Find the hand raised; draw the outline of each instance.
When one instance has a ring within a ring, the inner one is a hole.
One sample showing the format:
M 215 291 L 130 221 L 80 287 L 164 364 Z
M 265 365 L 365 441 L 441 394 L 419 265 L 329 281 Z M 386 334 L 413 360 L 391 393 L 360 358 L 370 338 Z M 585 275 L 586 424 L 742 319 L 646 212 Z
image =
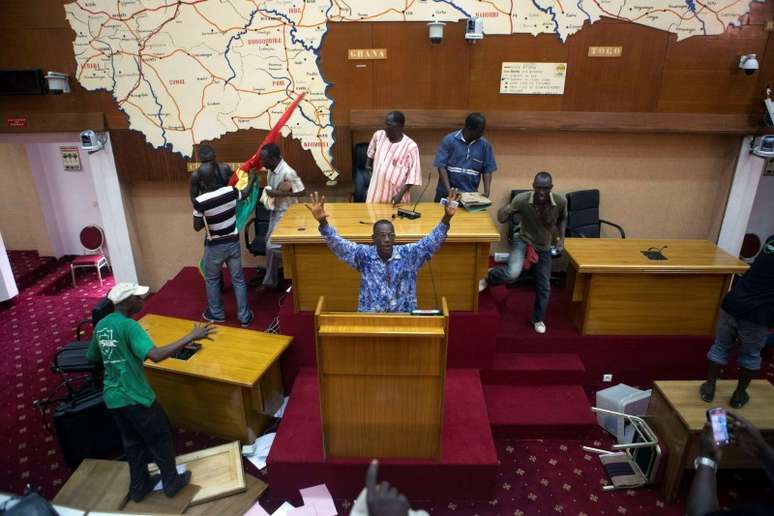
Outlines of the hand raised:
M 320 196 L 317 192 L 313 192 L 315 193 L 310 194 L 309 203 L 305 205 L 309 210 L 317 221 L 321 223 L 327 219 L 327 215 L 324 208 L 325 198 L 324 196 Z
M 448 195 L 447 200 L 448 201 L 445 207 L 445 212 L 447 216 L 451 218 L 455 215 L 461 196 L 456 188 L 451 188 Z
M 378 467 L 378 460 L 373 460 L 369 466 L 366 477 L 367 504 L 369 516 L 407 516 L 409 509 L 409 503 L 406 497 L 398 492 L 396 488 L 392 487 L 388 482 L 384 481 L 377 485 Z

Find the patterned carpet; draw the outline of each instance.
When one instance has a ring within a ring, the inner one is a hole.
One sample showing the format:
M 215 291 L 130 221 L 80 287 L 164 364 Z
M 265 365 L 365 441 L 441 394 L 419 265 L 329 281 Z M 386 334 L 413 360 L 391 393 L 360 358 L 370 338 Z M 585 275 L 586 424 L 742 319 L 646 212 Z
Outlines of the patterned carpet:
M 32 405 L 34 400 L 49 396 L 61 380 L 49 370 L 54 351 L 71 339 L 75 325 L 89 315 L 92 304 L 114 284 L 110 276 L 101 288 L 94 272 L 84 272 L 79 278 L 77 288 L 67 287 L 53 295 L 28 295 L 0 312 L 0 342 L 4 350 L 0 357 L 0 408 L 2 415 L 0 438 L 6 445 L 0 459 L 0 491 L 21 492 L 27 484 L 40 487 L 44 496 L 53 497 L 72 472 L 63 462 L 55 436 L 44 429 L 41 416 Z M 604 474 L 597 458 L 580 450 L 580 441 L 526 441 L 498 438 L 496 442 L 500 466 L 496 498 L 489 500 L 457 500 L 452 492 L 444 502 L 411 501 L 414 507 L 428 510 L 431 514 L 498 515 L 682 515 L 687 483 L 677 504 L 664 504 L 653 489 L 645 489 L 603 493 Z M 771 499 L 774 494 L 761 472 L 722 474 L 720 480 L 722 503 L 730 506 L 741 500 Z M 177 429 L 176 436 L 178 454 L 222 443 L 217 439 Z M 269 510 L 276 508 L 283 500 L 271 498 L 271 488 L 260 502 Z M 353 500 L 341 499 L 333 493 L 341 513 L 346 513 Z M 606 447 L 612 441 L 600 431 L 592 445 Z M 765 365 L 767 378 L 774 374 L 774 364 L 769 360 Z M 246 463 L 247 472 L 261 476 L 252 466 Z M 288 501 L 297 505 L 301 503 L 298 498 Z M 35 284 L 30 291 L 42 292 Z

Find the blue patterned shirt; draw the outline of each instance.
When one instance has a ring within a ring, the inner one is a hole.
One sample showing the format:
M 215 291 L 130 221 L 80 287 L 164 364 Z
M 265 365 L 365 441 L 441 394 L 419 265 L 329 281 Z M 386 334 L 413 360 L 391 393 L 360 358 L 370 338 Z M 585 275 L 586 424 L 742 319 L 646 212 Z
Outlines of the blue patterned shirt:
M 386 263 L 379 256 L 375 245 L 358 244 L 340 237 L 333 227 L 327 224 L 320 228 L 320 232 L 331 251 L 340 259 L 361 273 L 358 312 L 409 312 L 417 308 L 416 285 L 417 271 L 440 247 L 446 238 L 449 226 L 441 222 L 425 237 L 417 242 L 394 246 L 392 255 Z

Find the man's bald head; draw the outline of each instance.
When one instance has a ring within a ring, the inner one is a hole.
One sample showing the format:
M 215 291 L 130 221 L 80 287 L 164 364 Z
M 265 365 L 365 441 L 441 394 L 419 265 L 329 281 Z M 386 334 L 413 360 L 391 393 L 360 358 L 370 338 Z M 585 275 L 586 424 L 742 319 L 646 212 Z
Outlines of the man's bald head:
M 221 186 L 221 179 L 218 168 L 214 162 L 205 162 L 200 165 L 197 171 L 201 192 L 207 192 L 215 190 Z

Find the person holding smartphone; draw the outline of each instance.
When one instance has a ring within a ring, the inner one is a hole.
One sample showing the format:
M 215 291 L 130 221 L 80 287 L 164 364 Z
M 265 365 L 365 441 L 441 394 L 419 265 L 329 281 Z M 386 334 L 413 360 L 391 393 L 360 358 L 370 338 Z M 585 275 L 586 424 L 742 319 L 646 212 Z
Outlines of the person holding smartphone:
M 721 418 L 721 413 L 726 422 L 726 429 L 718 428 L 711 420 L 706 424 L 701 435 L 699 455 L 694 462 L 696 471 L 686 504 L 686 512 L 687 516 L 726 515 L 774 515 L 774 506 L 758 504 L 744 505 L 724 511 L 720 509 L 717 493 L 717 484 L 716 473 L 723 454 L 722 449 L 727 446 L 738 446 L 751 457 L 757 460 L 766 473 L 770 481 L 774 486 L 774 449 L 764 439 L 760 431 L 749 421 L 740 415 L 718 409 L 711 409 L 708 413 L 710 419 Z M 723 446 L 718 442 L 726 442 Z
M 456 189 L 452 189 L 444 207 L 444 214 L 438 225 L 426 236 L 417 242 L 395 246 L 396 233 L 393 224 L 388 220 L 382 219 L 373 224 L 372 245 L 359 244 L 342 238 L 328 222 L 324 206 L 325 198 L 316 192 L 310 195 L 310 203 L 306 205 L 319 224 L 319 230 L 326 244 L 336 256 L 361 274 L 358 311 L 363 312 L 411 312 L 417 308 L 416 285 L 417 270 L 436 253 L 446 239 L 451 220 L 457 211 L 459 195 Z

